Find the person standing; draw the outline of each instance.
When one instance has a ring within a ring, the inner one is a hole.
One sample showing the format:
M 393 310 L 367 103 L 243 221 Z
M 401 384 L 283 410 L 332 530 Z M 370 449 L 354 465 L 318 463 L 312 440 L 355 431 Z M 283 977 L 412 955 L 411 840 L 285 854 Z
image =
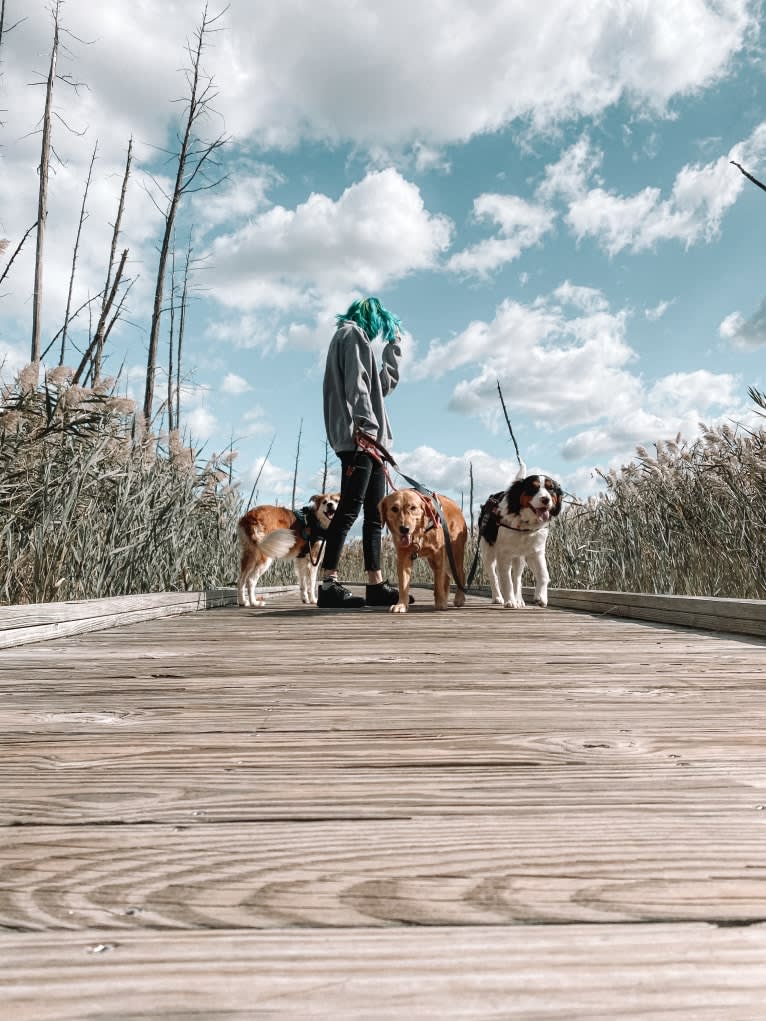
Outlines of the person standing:
M 324 418 L 328 442 L 340 459 L 342 471 L 340 503 L 326 532 L 323 566 L 323 579 L 318 592 L 318 607 L 323 608 L 356 608 L 364 605 L 387 606 L 398 602 L 398 590 L 383 579 L 380 560 L 382 528 L 378 505 L 385 495 L 385 476 L 382 464 L 358 445 L 366 437 L 390 449 L 393 438 L 383 399 L 398 385 L 401 334 L 399 318 L 384 308 L 375 296 L 354 301 L 346 312 L 336 316 L 336 329 L 328 349 L 323 385 Z M 367 583 L 364 598 L 355 596 L 338 580 L 338 562 L 349 531 L 363 510 L 362 544 Z M 380 334 L 385 342 L 380 368 L 376 363 L 371 343 Z

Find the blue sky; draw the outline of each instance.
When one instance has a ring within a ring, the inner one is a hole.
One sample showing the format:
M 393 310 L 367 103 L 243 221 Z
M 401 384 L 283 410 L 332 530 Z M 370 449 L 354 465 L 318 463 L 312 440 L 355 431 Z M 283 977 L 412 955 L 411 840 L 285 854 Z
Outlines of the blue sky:
M 766 195 L 741 177 L 730 159 L 766 178 L 766 114 L 761 5 L 750 0 L 679 0 L 672 4 L 553 1 L 541 10 L 525 2 L 359 3 L 232 0 L 202 60 L 217 89 L 214 113 L 202 134 L 228 134 L 222 186 L 195 195 L 181 211 L 180 246 L 191 230 L 198 262 L 185 341 L 184 430 L 207 454 L 237 442 L 236 467 L 246 495 L 260 469 L 259 501 L 289 502 L 298 429 L 302 421 L 299 497 L 316 491 L 325 454 L 320 381 L 335 314 L 360 295 L 373 293 L 402 318 L 405 334 L 401 384 L 388 401 L 398 463 L 423 483 L 460 498 L 473 465 L 476 501 L 506 484 L 517 468 L 495 389 L 499 378 L 521 452 L 530 468 L 546 470 L 583 498 L 600 485 L 596 471 L 628 462 L 638 446 L 681 434 L 693 441 L 701 422 L 755 424 L 747 386 L 766 387 L 766 264 L 763 253 Z M 184 44 L 200 21 L 202 4 L 67 0 L 60 11 L 68 36 L 58 69 L 86 85 L 57 85 L 54 143 L 59 159 L 50 186 L 44 318 L 49 336 L 61 325 L 84 180 L 93 147 L 99 144 L 75 285 L 75 305 L 101 289 L 128 138 L 136 151 L 122 237 L 134 282 L 125 321 L 112 335 L 109 370 L 125 366 L 119 387 L 141 401 L 160 219 L 157 188 L 173 169 L 157 152 L 171 145 L 184 88 Z M 6 0 L 6 36 L 0 49 L 0 235 L 15 244 L 35 218 L 43 88 L 32 86 L 46 66 L 52 25 L 46 2 Z M 4 282 L 0 302 L 0 358 L 6 377 L 29 360 L 33 250 L 28 244 Z M 88 333 L 84 319 L 72 333 L 80 346 Z

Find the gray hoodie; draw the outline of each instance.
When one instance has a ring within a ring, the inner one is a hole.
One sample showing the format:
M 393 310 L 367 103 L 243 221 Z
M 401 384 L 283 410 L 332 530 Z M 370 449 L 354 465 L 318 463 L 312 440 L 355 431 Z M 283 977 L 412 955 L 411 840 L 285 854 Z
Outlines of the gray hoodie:
M 390 451 L 393 440 L 390 424 L 384 407 L 383 398 L 394 390 L 399 380 L 399 360 L 402 348 L 396 343 L 385 343 L 380 371 L 376 365 L 370 341 L 364 331 L 351 321 L 346 320 L 340 323 L 329 345 L 326 363 L 323 388 L 324 417 L 328 442 L 336 453 L 355 450 L 354 434 L 357 429 L 373 437 Z

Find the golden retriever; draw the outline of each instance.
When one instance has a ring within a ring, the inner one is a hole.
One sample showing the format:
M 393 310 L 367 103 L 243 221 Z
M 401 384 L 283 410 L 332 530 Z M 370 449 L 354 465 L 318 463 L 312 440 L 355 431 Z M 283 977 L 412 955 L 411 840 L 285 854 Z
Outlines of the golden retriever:
M 267 505 L 260 505 L 249 510 L 238 522 L 238 533 L 241 555 L 240 561 L 239 604 L 247 607 L 264 605 L 264 596 L 256 597 L 255 591 L 258 581 L 275 559 L 294 559 L 302 602 L 315 605 L 317 601 L 317 574 L 323 548 L 322 537 L 337 509 L 340 499 L 340 493 L 314 495 L 301 513 L 302 521 L 290 508 Z M 306 525 L 312 539 L 311 545 L 304 535 Z
M 447 609 L 450 591 L 451 573 L 443 526 L 432 501 L 414 489 L 403 489 L 389 494 L 379 504 L 381 518 L 393 537 L 397 552 L 399 602 L 389 607 L 392 613 L 407 613 L 413 559 L 418 556 L 426 559 L 433 570 L 435 609 L 440 610 Z M 454 604 L 457 608 L 465 603 L 464 551 L 467 539 L 467 526 L 459 506 L 448 497 L 437 494 L 446 521 L 458 576 Z

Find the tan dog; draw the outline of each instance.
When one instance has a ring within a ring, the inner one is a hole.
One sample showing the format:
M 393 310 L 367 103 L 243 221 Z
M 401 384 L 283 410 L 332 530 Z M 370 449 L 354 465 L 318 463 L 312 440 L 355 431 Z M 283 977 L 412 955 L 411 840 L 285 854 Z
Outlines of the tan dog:
M 428 561 L 434 573 L 434 587 L 435 609 L 447 609 L 450 590 L 451 574 L 443 527 L 433 502 L 413 489 L 405 489 L 388 494 L 379 505 L 382 520 L 392 534 L 397 550 L 399 601 L 390 608 L 393 613 L 407 613 L 413 557 L 422 557 Z M 458 584 L 453 603 L 457 608 L 465 603 L 464 551 L 467 539 L 467 527 L 462 513 L 456 503 L 447 497 L 437 493 L 446 520 L 458 576 L 456 580 Z
M 241 550 L 239 588 L 239 603 L 244 606 L 264 606 L 264 596 L 256 598 L 255 591 L 258 581 L 275 559 L 294 559 L 302 603 L 317 604 L 317 575 L 323 549 L 321 534 L 328 527 L 340 501 L 340 493 L 312 495 L 309 505 L 302 509 L 303 518 L 311 533 L 311 545 L 304 535 L 304 524 L 291 509 L 264 504 L 250 509 L 238 522 L 238 536 Z

